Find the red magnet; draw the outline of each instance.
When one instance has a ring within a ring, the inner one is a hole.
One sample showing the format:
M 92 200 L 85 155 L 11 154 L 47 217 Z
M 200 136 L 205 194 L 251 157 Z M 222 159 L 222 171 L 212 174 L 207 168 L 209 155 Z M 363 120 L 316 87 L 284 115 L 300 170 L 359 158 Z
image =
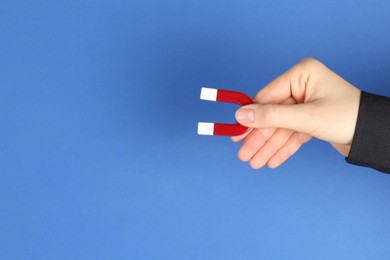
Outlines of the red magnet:
M 201 90 L 200 99 L 205 100 L 219 102 L 235 103 L 241 106 L 251 104 L 253 103 L 251 99 L 246 95 L 240 92 L 233 91 L 208 88 L 203 87 Z M 250 128 L 242 125 L 238 123 L 234 124 L 215 123 L 203 122 L 198 122 L 198 135 L 207 135 L 230 136 L 235 136 L 243 134 L 249 130 Z

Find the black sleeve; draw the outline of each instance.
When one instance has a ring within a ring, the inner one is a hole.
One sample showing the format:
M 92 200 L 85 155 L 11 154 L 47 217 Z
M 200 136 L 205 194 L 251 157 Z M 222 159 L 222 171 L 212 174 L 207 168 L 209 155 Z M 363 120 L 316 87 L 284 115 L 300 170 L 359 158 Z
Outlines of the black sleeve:
M 346 160 L 349 163 L 361 166 L 370 167 L 386 173 L 390 173 L 390 98 L 365 92 L 362 92 L 361 95 L 357 123 L 352 143 L 350 152 Z

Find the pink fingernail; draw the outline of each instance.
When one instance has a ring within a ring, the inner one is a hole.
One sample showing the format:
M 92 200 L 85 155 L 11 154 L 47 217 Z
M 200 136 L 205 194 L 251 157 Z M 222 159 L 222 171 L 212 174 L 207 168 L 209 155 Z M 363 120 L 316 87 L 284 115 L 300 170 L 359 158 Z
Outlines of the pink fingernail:
M 237 118 L 240 122 L 247 123 L 252 123 L 254 120 L 254 113 L 252 109 L 248 109 L 242 108 L 244 109 L 239 109 L 237 112 Z

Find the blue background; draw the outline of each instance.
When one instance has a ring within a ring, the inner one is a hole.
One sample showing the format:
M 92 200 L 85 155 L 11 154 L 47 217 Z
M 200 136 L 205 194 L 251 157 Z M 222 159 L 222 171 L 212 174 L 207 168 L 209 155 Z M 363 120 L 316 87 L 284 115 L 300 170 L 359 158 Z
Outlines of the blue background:
M 0 259 L 390 259 L 390 177 L 374 170 L 348 165 L 341 156 L 326 143 L 316 140 L 310 142 L 280 168 L 273 170 L 266 168 L 256 171 L 236 158 L 238 147 L 227 138 L 197 136 L 197 121 L 234 121 L 235 106 L 199 101 L 200 88 L 204 86 L 241 91 L 252 96 L 267 83 L 304 57 L 316 57 L 353 84 L 366 91 L 390 95 L 390 2 L 384 1 L 291 1 L 287 0 L 153 1 L 98 0 L 94 1 L 32 1 L 1 0 L 0 8 Z

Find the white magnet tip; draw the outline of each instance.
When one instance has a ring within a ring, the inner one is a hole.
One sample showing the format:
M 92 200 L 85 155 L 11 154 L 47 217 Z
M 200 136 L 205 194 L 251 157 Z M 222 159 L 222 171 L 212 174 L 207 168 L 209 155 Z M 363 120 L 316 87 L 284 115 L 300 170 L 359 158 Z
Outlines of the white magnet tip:
M 198 135 L 214 135 L 214 123 L 199 122 L 198 125 Z
M 217 89 L 211 88 L 202 87 L 201 90 L 200 98 L 201 100 L 216 101 L 217 97 Z

